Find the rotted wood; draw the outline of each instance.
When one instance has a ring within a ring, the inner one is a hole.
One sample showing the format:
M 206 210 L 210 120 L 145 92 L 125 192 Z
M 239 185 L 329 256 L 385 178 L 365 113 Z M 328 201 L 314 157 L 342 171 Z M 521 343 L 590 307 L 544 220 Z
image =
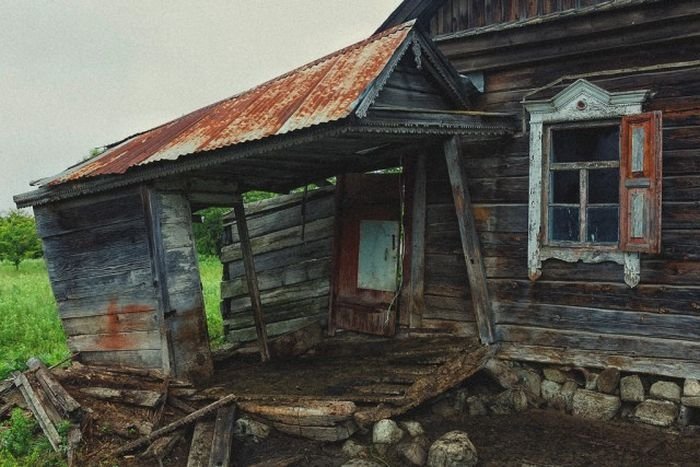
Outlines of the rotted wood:
M 411 240 L 409 292 L 409 327 L 414 328 L 421 328 L 425 306 L 424 296 L 426 221 L 426 169 L 425 164 L 426 158 L 425 154 L 421 154 L 416 161 L 413 192 L 413 200 L 411 216 Z
M 35 372 L 36 379 L 42 387 L 47 396 L 53 405 L 66 417 L 72 419 L 80 419 L 81 415 L 81 406 L 63 387 L 53 376 L 46 366 L 39 360 L 35 358 L 31 358 L 27 363 L 28 367 Z
M 172 407 L 186 414 L 191 414 L 197 410 L 194 408 L 177 397 L 176 397 L 171 394 L 169 394 L 167 398 L 167 403 Z
M 16 372 L 14 375 L 14 382 L 22 394 L 26 402 L 50 443 L 55 452 L 60 452 L 61 438 L 52 421 L 47 408 L 43 403 L 26 377 L 23 373 Z
M 228 467 L 231 465 L 233 436 L 233 431 L 236 414 L 236 406 L 228 406 L 218 409 L 214 429 L 209 462 L 209 467 Z
M 234 211 L 236 218 L 236 223 L 240 241 L 247 281 L 248 289 L 253 307 L 255 325 L 262 362 L 270 361 L 270 352 L 268 344 L 266 327 L 256 273 L 254 259 L 245 214 L 245 210 L 242 201 L 236 201 L 234 204 Z
M 458 221 L 463 253 L 465 260 L 473 306 L 479 331 L 480 340 L 485 344 L 494 343 L 493 318 L 484 263 L 483 259 L 470 196 L 460 146 L 460 138 L 455 136 L 444 143 L 444 149 Z
M 155 391 L 128 389 L 116 389 L 100 387 L 88 387 L 86 388 L 80 388 L 80 392 L 90 397 L 113 402 L 120 403 L 149 408 L 155 408 L 163 399 L 163 394 L 159 392 Z
M 309 400 L 296 404 L 247 402 L 238 402 L 241 411 L 264 418 L 273 422 L 278 422 L 290 425 L 307 426 L 325 426 L 330 427 L 351 419 L 357 408 L 354 402 L 348 401 L 338 401 Z
M 208 467 L 210 458 L 215 421 L 213 420 L 199 420 L 195 426 L 190 447 L 188 458 L 187 467 Z
M 143 453 L 138 457 L 145 458 L 151 458 L 156 460 L 160 467 L 163 467 L 163 460 L 172 452 L 179 442 L 183 441 L 183 433 L 178 432 L 171 435 L 155 440 L 144 453 Z

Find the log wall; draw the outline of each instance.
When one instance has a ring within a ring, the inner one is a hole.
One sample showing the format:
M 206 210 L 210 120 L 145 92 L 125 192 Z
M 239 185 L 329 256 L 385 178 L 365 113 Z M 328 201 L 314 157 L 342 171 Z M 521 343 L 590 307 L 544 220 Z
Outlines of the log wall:
M 43 241 L 45 258 L 52 287 L 71 351 L 81 353 L 81 360 L 88 363 L 121 364 L 144 368 L 162 368 L 161 339 L 159 316 L 159 299 L 154 283 L 149 234 L 143 197 L 139 188 L 69 201 L 34 208 L 38 232 Z
M 654 94 L 644 109 L 663 111 L 663 193 L 662 252 L 657 255 L 642 255 L 641 284 L 632 290 L 623 281 L 623 267 L 615 264 L 570 264 L 554 260 L 545 261 L 541 280 L 530 282 L 526 270 L 529 136 L 526 131 L 498 144 L 462 145 L 494 308 L 497 338 L 503 343 L 504 355 L 520 359 L 593 366 L 616 365 L 624 369 L 677 376 L 700 376 L 700 125 L 700 64 L 690 62 L 700 53 L 700 7 L 692 2 L 678 1 L 671 6 L 650 4 L 623 12 L 646 24 L 630 37 L 625 21 L 612 30 L 609 15 L 567 20 L 568 35 L 557 22 L 500 33 L 497 38 L 474 36 L 436 42 L 462 73 L 485 69 L 486 93 L 475 102 L 480 110 L 511 112 L 526 118 L 520 101 L 530 93 L 566 75 L 579 75 L 609 91 L 651 89 Z M 462 319 L 471 315 L 465 268 L 459 256 L 459 237 L 446 169 L 437 156 L 428 173 L 428 219 L 426 251 L 426 304 L 440 300 Z M 552 95 L 571 83 L 573 78 L 550 89 Z M 496 50 L 494 40 L 518 45 Z M 480 40 L 492 44 L 495 48 L 484 51 Z M 605 27 L 605 41 L 595 39 Z
M 275 336 L 294 331 L 314 322 L 326 322 L 329 302 L 330 265 L 335 207 L 334 186 L 309 192 L 305 198 L 302 192 L 246 205 L 246 211 L 268 336 Z M 240 246 L 234 218 L 229 217 L 225 226 L 225 245 L 222 250 L 221 260 L 224 265 L 224 279 L 221 290 L 224 327 L 228 339 L 233 342 L 248 342 L 256 339 L 252 307 L 248 294 Z

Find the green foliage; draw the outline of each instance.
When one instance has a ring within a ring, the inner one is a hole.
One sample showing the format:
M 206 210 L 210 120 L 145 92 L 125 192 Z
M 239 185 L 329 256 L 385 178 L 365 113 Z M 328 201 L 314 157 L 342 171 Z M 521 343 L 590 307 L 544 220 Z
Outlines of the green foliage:
M 40 358 L 49 365 L 56 363 L 69 355 L 65 340 L 65 336 L 58 316 L 56 304 L 50 286 L 44 260 L 25 260 L 17 270 L 8 262 L 0 262 L 0 380 L 13 371 L 23 369 L 27 359 L 33 356 Z
M 38 258 L 42 256 L 42 251 L 41 244 L 36 231 L 36 226 L 34 218 L 19 211 L 13 210 L 6 216 L 0 218 L 0 260 L 7 260 L 13 263 L 16 269 L 19 268 L 19 264 L 25 259 Z
M 213 349 L 224 343 L 224 334 L 223 321 L 220 309 L 220 285 L 222 277 L 223 268 L 218 258 L 213 256 L 199 256 L 199 266 L 203 290 L 209 336 L 210 342 Z
M 222 245 L 223 223 L 223 217 L 229 210 L 225 208 L 209 208 L 197 212 L 202 218 L 202 223 L 194 223 L 193 228 L 197 251 L 201 255 L 214 256 L 219 257 Z
M 20 409 L 14 409 L 9 421 L 0 426 L 0 467 L 30 466 L 60 467 L 65 465 L 61 455 L 53 451 L 51 445 L 38 428 L 38 424 L 31 416 L 27 415 Z

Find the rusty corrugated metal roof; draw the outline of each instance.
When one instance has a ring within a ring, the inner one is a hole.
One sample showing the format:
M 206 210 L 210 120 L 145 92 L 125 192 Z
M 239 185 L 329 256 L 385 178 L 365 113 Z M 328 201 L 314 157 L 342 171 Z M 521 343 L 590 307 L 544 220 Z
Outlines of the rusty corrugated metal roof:
M 97 158 L 67 171 L 50 181 L 50 185 L 102 175 L 121 174 L 133 167 L 166 160 L 175 160 L 184 156 L 231 146 L 342 119 L 351 114 L 370 85 L 377 79 L 399 47 L 407 40 L 415 22 L 409 22 L 383 32 L 297 69 L 243 93 L 198 110 L 156 128 L 134 136 L 113 146 Z

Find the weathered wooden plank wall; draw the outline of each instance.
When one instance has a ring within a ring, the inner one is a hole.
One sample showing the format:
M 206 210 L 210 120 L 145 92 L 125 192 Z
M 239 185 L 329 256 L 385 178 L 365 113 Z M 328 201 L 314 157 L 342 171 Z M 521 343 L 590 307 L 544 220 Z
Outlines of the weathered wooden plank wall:
M 497 145 L 462 145 L 487 272 L 490 292 L 494 302 L 497 339 L 503 342 L 506 357 L 597 366 L 610 364 L 633 370 L 677 376 L 700 375 L 700 232 L 700 99 L 700 66 L 678 63 L 694 59 L 700 53 L 698 5 L 682 0 L 667 8 L 667 4 L 646 5 L 639 12 L 627 11 L 646 23 L 640 31 L 645 37 L 622 40 L 628 23 L 622 22 L 614 30 L 606 13 L 566 23 L 572 32 L 570 39 L 555 21 L 548 28 L 541 25 L 528 46 L 528 29 L 499 34 L 499 41 L 517 43 L 517 61 L 500 60 L 516 48 L 480 52 L 480 62 L 490 70 L 485 73 L 486 93 L 475 102 L 480 110 L 512 112 L 523 116 L 521 101 L 526 95 L 564 75 L 586 75 L 586 79 L 610 91 L 652 89 L 653 96 L 645 109 L 663 111 L 664 174 L 662 252 L 658 255 L 642 255 L 641 284 L 633 290 L 624 284 L 622 266 L 611 264 L 569 264 L 554 260 L 545 261 L 542 278 L 533 284 L 527 277 L 528 133 Z M 436 156 L 428 171 L 428 212 L 426 254 L 426 297 L 427 313 L 434 313 L 436 303 L 459 319 L 473 321 L 464 265 L 459 256 L 459 238 L 446 169 Z M 462 72 L 473 71 L 476 61 L 466 58 L 482 39 L 478 35 L 437 43 Z M 548 33 L 556 43 L 557 55 L 546 56 Z M 595 41 L 596 27 L 604 28 L 611 42 Z M 677 17 L 675 30 L 669 35 L 665 12 Z M 550 91 L 555 94 L 573 81 L 568 80 Z M 609 70 L 648 66 L 613 74 Z M 588 36 L 580 37 L 584 23 Z
M 148 233 L 143 200 L 140 189 L 128 189 L 123 191 L 35 208 L 38 232 L 43 241 L 45 257 L 51 283 L 70 349 L 75 352 L 81 352 L 81 359 L 88 363 L 119 364 L 150 368 L 162 368 L 159 323 L 159 303 L 154 284 Z
M 303 193 L 293 194 L 251 204 L 246 207 L 249 229 L 268 335 L 272 337 L 290 332 L 314 322 L 326 322 L 329 294 L 331 243 L 333 235 L 334 211 L 334 186 L 308 192 L 306 199 Z M 252 307 L 247 289 L 241 251 L 234 220 L 229 217 L 225 230 L 226 244 L 222 250 L 222 262 L 224 266 L 224 280 L 221 291 L 225 332 L 229 340 L 236 342 L 252 341 L 256 339 Z
M 452 33 L 468 29 L 492 25 L 503 24 L 529 19 L 602 3 L 609 3 L 611 0 L 447 0 L 431 20 L 431 32 L 435 35 Z

